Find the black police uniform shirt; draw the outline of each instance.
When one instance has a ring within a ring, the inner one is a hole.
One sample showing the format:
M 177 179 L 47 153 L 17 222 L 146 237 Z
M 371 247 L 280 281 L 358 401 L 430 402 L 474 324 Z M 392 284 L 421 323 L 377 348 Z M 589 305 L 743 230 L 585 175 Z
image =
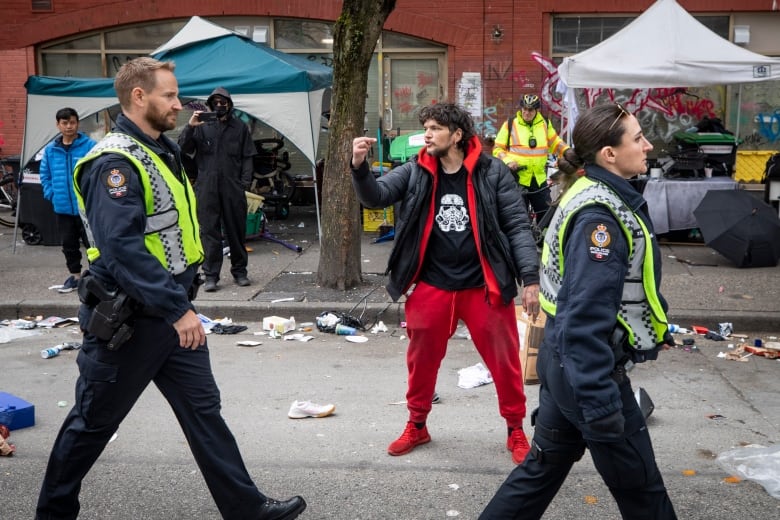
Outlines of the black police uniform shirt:
M 198 268 L 195 264 L 183 273 L 172 277 L 162 264 L 147 249 L 144 241 L 146 221 L 145 198 L 139 175 L 128 160 L 116 154 L 105 154 L 87 164 L 81 178 L 81 188 L 95 242 L 102 256 L 90 265 L 90 271 L 96 276 L 111 290 L 120 286 L 135 300 L 158 311 L 160 316 L 170 323 L 175 322 L 188 310 L 193 308 L 187 297 L 187 292 Z M 178 146 L 163 135 L 156 141 L 143 133 L 132 121 L 120 113 L 114 130 L 127 134 L 141 141 L 165 161 L 176 166 L 174 171 L 181 171 Z
M 440 165 L 435 196 L 434 218 L 420 279 L 435 287 L 446 290 L 459 290 L 483 286 L 485 282 L 475 241 L 468 203 L 466 182 L 468 173 L 464 165 L 455 174 L 445 174 Z

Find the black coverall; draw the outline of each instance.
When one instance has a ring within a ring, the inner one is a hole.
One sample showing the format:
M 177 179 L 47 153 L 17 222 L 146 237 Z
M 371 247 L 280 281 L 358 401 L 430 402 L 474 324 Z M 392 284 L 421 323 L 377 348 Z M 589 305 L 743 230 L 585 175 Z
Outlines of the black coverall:
M 36 519 L 76 519 L 80 508 L 78 497 L 83 479 L 149 383 L 154 382 L 174 411 L 208 487 L 223 517 L 238 520 L 254 518 L 266 498 L 256 487 L 246 469 L 233 436 L 221 415 L 220 394 L 211 369 L 207 344 L 193 350 L 180 347 L 178 335 L 172 325 L 192 306 L 186 294 L 197 272 L 197 264 L 175 277 L 145 248 L 144 237 L 146 219 L 143 189 L 137 173 L 127 160 L 117 155 L 104 155 L 87 165 L 80 184 L 91 230 L 101 255 L 90 267 L 90 272 L 109 290 L 120 287 L 144 307 L 133 316 L 134 332 L 130 340 L 117 350 L 109 352 L 105 342 L 86 332 L 77 359 L 79 374 L 75 390 L 76 402 L 63 423 L 52 450 L 39 498 Z M 136 137 L 158 154 L 176 171 L 181 171 L 178 146 L 164 136 L 155 142 L 146 136 L 128 119 L 120 114 L 116 130 Z M 93 307 L 81 305 L 79 320 L 83 328 L 93 312 Z M 118 188 L 116 180 L 120 174 L 124 180 Z
M 628 520 L 674 520 L 676 516 L 656 462 L 645 419 L 636 401 L 623 365 L 618 363 L 610 341 L 622 297 L 623 285 L 628 265 L 628 243 L 614 216 L 605 206 L 593 205 L 580 210 L 569 225 L 564 249 L 565 267 L 555 317 L 548 317 L 545 329 L 545 338 L 538 353 L 537 370 L 541 384 L 539 402 L 531 451 L 523 463 L 512 471 L 480 516 L 480 520 L 539 519 L 563 483 L 572 466 L 588 448 L 596 468 L 618 504 L 622 517 Z M 637 211 L 652 234 L 652 224 L 646 212 L 646 203 L 639 193 L 625 180 L 596 166 L 587 166 L 587 176 L 611 186 L 631 210 Z M 605 226 L 611 237 L 607 254 L 593 254 L 591 236 L 598 226 Z M 656 283 L 660 285 L 660 253 L 654 237 L 646 237 L 648 246 L 653 248 L 656 271 Z
M 245 191 L 250 187 L 253 174 L 253 160 L 256 150 L 247 126 L 231 113 L 224 122 L 220 120 L 205 123 L 196 127 L 186 126 L 178 140 L 183 153 L 190 155 L 194 152 L 198 170 L 197 179 L 194 186 L 198 205 L 198 218 L 201 228 L 201 237 L 206 255 L 202 271 L 208 280 L 219 281 L 223 260 L 222 231 L 230 249 L 231 273 L 234 278 L 247 277 L 248 254 L 245 249 L 247 206 Z

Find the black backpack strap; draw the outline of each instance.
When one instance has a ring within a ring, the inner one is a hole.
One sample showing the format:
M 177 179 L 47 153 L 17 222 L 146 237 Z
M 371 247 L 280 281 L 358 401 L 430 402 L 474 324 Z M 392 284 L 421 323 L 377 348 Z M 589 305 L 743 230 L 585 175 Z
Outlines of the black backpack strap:
M 507 141 L 506 146 L 508 151 L 510 147 L 511 136 L 513 127 L 513 123 L 515 116 L 510 116 L 507 121 Z

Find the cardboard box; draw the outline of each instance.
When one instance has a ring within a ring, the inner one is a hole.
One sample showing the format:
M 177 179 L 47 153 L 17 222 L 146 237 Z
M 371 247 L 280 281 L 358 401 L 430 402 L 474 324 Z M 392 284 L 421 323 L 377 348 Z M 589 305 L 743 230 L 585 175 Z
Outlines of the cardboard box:
M 392 206 L 384 209 L 371 209 L 363 208 L 363 231 L 376 232 L 382 224 L 386 222 L 387 224 L 392 225 L 394 221 L 393 208 Z
M 536 369 L 536 363 L 538 354 L 538 350 L 544 336 L 544 328 L 546 320 L 546 314 L 541 311 L 536 321 L 532 321 L 530 316 L 525 313 L 521 305 L 517 305 L 516 310 L 517 324 L 520 341 L 520 352 L 522 376 L 524 384 L 538 384 L 539 381 Z
M 34 414 L 34 405 L 8 393 L 0 392 L 0 424 L 6 425 L 10 430 L 14 430 L 35 425 Z
M 288 319 L 277 316 L 263 317 L 262 329 L 268 331 L 274 331 L 279 334 L 283 334 L 290 331 L 294 331 L 296 326 L 294 318 L 293 316 Z

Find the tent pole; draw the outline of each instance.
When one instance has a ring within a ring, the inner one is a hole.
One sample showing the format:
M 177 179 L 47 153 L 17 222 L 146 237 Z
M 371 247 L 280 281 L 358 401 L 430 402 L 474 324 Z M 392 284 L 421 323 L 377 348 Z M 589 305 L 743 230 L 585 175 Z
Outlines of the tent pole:
M 317 223 L 318 241 L 321 241 L 321 234 L 322 236 L 320 217 L 319 197 L 318 190 L 318 182 L 316 168 L 316 163 L 312 170 L 313 174 L 315 207 Z
M 740 83 L 738 87 L 737 100 L 737 109 L 735 138 L 735 146 L 738 146 L 739 142 L 740 128 L 741 106 L 741 99 L 742 83 Z

